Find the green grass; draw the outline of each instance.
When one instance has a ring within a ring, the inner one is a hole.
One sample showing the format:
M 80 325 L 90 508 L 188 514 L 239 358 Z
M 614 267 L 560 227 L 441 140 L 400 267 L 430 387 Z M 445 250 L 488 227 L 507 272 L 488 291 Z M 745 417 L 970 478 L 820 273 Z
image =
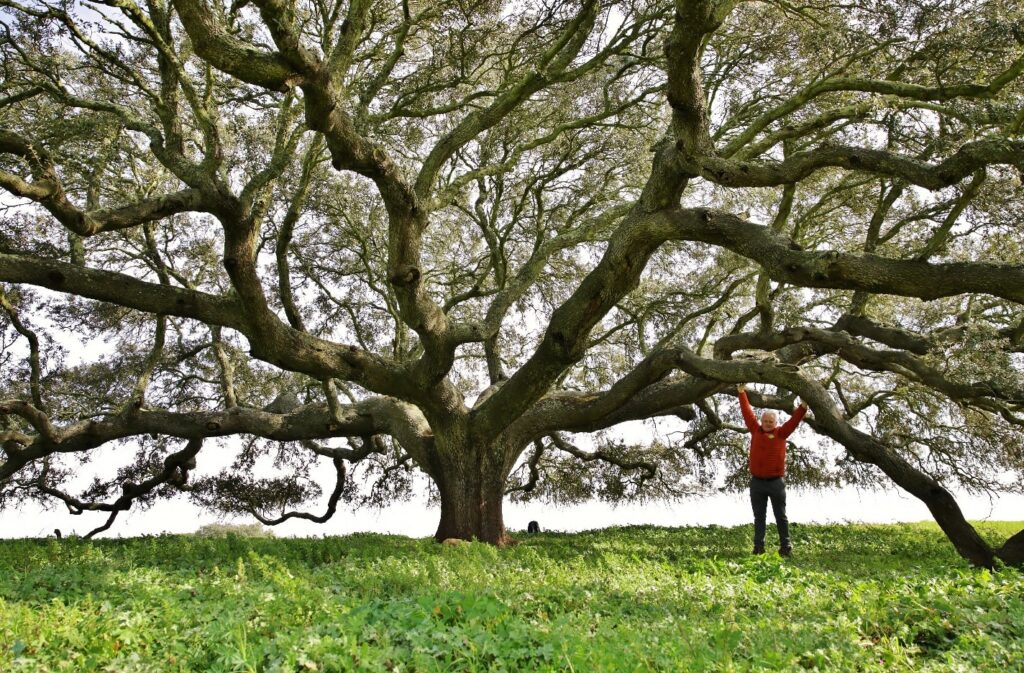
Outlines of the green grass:
M 749 556 L 751 528 L 619 528 L 585 533 L 521 536 L 523 544 L 502 551 L 478 543 L 445 548 L 430 541 L 375 535 L 320 539 L 207 538 L 172 536 L 89 542 L 76 540 L 0 540 L 0 671 L 666 671 L 1024 671 L 1024 572 L 1009 568 L 995 573 L 968 568 L 933 524 L 794 526 L 795 559 Z M 993 541 L 1005 539 L 1024 523 L 978 525 Z

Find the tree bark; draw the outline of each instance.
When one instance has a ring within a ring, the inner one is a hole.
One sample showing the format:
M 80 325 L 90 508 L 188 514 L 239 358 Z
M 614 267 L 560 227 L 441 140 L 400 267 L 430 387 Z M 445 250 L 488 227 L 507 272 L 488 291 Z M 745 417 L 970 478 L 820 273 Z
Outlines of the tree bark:
M 452 538 L 470 541 L 479 541 L 502 546 L 510 542 L 505 529 L 502 510 L 506 480 L 509 470 L 499 447 L 486 445 L 461 446 L 458 451 L 451 448 L 438 452 L 431 474 L 438 488 L 441 502 L 441 518 L 434 538 L 439 542 Z
M 935 520 L 962 557 L 975 566 L 989 568 L 994 566 L 994 553 L 992 549 L 965 518 L 954 497 L 944 488 L 936 484 L 929 486 L 909 482 L 923 481 L 915 474 L 903 483 L 895 479 L 899 485 L 906 489 L 925 503 Z
M 996 551 L 996 555 L 1005 563 L 1009 565 L 1013 565 L 1024 568 L 1024 530 L 1017 533 L 1006 541 L 1002 547 Z
M 828 405 L 826 413 L 819 416 L 815 407 L 816 418 L 826 434 L 843 443 L 855 459 L 876 465 L 899 486 L 919 499 L 926 505 L 937 523 L 961 556 L 974 566 L 989 568 L 995 567 L 995 552 L 966 519 L 952 494 L 933 478 L 915 467 L 905 459 L 880 442 L 847 424 L 834 406 Z M 811 391 L 800 391 L 805 400 L 812 398 L 805 393 Z

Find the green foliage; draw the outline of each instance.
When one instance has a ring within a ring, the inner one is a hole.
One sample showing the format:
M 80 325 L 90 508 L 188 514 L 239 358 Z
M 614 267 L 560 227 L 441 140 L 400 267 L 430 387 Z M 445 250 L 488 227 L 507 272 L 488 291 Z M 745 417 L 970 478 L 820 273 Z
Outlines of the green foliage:
M 934 525 L 913 524 L 893 526 L 794 526 L 795 559 L 749 556 L 750 527 L 669 528 L 631 527 L 576 534 L 539 534 L 503 551 L 480 543 L 447 548 L 429 541 L 365 534 L 320 540 L 182 536 L 103 541 L 11 540 L 0 544 L 0 670 L 9 671 L 583 671 L 742 671 L 767 670 L 890 671 L 1012 671 L 1024 660 L 1024 573 L 1008 567 L 995 573 L 965 568 Z M 1023 524 L 980 524 L 979 529 L 994 541 L 1004 539 Z

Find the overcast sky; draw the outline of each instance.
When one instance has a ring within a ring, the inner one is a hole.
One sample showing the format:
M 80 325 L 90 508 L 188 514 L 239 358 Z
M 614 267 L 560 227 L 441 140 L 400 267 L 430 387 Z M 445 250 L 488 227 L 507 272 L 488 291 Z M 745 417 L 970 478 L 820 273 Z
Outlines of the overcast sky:
M 669 505 L 663 504 L 612 506 L 597 502 L 565 508 L 542 504 L 518 505 L 506 502 L 504 511 L 506 524 L 510 530 L 524 530 L 530 520 L 537 520 L 543 530 L 575 531 L 618 525 L 651 524 L 664 526 L 733 525 L 749 523 L 752 518 L 746 493 L 716 495 Z M 832 493 L 791 489 L 788 495 L 788 511 L 791 522 L 865 522 L 877 523 L 930 520 L 931 516 L 925 506 L 915 498 L 897 491 L 870 491 L 846 488 Z M 305 536 L 338 535 L 364 531 L 423 537 L 433 535 L 439 519 L 439 508 L 426 506 L 423 498 L 380 510 L 350 510 L 340 507 L 333 519 L 321 525 L 305 521 L 290 521 L 274 529 L 278 536 Z M 193 507 L 183 499 L 158 504 L 148 511 L 124 513 L 102 537 L 133 536 L 146 534 L 191 532 L 204 524 L 218 521 L 217 517 Z M 61 508 L 48 512 L 27 508 L 20 512 L 6 512 L 0 515 L 0 537 L 31 537 L 52 536 L 54 528 L 60 528 L 64 534 L 84 533 L 104 522 L 106 514 L 96 513 L 73 516 Z M 959 494 L 958 500 L 968 520 L 1024 520 L 1024 495 L 1004 496 L 996 500 Z M 236 522 L 251 523 L 252 519 L 239 518 Z

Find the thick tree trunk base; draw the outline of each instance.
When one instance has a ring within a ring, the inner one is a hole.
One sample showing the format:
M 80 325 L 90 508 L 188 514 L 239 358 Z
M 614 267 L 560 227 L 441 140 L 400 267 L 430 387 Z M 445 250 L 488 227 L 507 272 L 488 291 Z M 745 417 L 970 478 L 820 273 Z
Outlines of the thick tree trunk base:
M 452 544 L 450 540 L 474 541 L 483 542 L 501 547 L 508 546 L 515 543 L 506 532 L 503 525 L 475 526 L 459 525 L 444 521 L 442 516 L 442 521 L 434 535 L 435 542 Z
M 451 480 L 439 485 L 441 500 L 441 517 L 438 528 L 434 536 L 436 541 L 441 542 L 452 539 L 483 542 L 499 546 L 505 546 L 512 543 L 504 527 L 502 508 L 504 495 L 502 487 L 493 485 L 486 487 L 479 483 L 474 483 L 461 480 Z
M 459 542 L 471 542 L 476 541 L 483 542 L 500 547 L 512 546 L 519 543 L 515 540 L 506 533 L 494 536 L 488 535 L 481 530 L 480 534 L 473 533 L 457 535 L 451 535 L 439 527 L 434 536 L 436 542 L 449 545 L 455 545 Z
M 497 547 L 501 548 L 513 546 L 520 544 L 521 541 L 506 535 L 503 540 L 493 543 Z M 458 538 L 446 538 L 442 540 L 437 540 L 435 537 L 435 541 L 446 546 L 456 546 L 467 543 L 466 540 Z

